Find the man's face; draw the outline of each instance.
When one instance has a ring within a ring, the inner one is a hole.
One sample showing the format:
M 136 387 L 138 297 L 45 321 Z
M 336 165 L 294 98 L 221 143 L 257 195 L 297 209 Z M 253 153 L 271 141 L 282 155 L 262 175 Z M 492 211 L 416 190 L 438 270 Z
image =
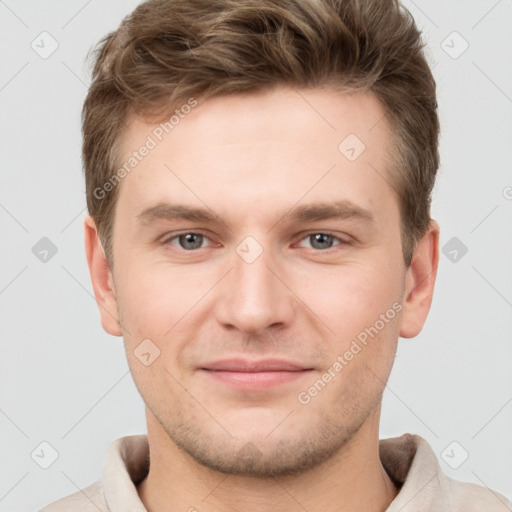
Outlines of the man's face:
M 219 97 L 200 103 L 158 142 L 154 127 L 132 117 L 122 148 L 121 161 L 125 161 L 152 136 L 157 143 L 120 185 L 113 233 L 114 287 L 129 365 L 137 386 L 147 406 L 148 419 L 160 425 L 172 441 L 204 465 L 231 473 L 274 475 L 312 467 L 339 450 L 365 423 L 377 420 L 382 392 L 391 368 L 400 331 L 406 271 L 402 257 L 398 198 L 389 176 L 391 134 L 379 102 L 370 94 L 347 95 L 325 90 L 296 91 L 280 88 L 269 94 Z M 298 211 L 314 205 L 331 207 L 336 204 L 344 215 L 323 218 Z M 205 210 L 213 220 L 171 215 L 177 206 Z

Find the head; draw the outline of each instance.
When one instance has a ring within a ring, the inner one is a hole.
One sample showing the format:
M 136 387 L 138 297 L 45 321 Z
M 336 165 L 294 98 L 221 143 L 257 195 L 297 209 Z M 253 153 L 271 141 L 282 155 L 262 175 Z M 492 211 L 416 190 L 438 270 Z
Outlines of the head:
M 430 217 L 431 194 L 438 165 L 438 124 L 434 81 L 421 49 L 423 44 L 411 16 L 395 1 L 307 0 L 276 2 L 264 0 L 154 0 L 142 4 L 100 43 L 83 115 L 83 150 L 89 217 L 86 222 L 86 243 L 89 265 L 104 328 L 113 335 L 122 335 L 134 380 L 147 406 L 148 419 L 196 461 L 225 472 L 270 475 L 302 471 L 326 459 L 349 441 L 364 425 L 377 423 L 382 393 L 392 365 L 398 337 L 414 337 L 421 329 L 429 310 L 437 266 L 438 226 Z M 278 385 L 249 389 L 224 381 L 212 367 L 228 357 L 247 360 L 284 359 L 301 371 Z

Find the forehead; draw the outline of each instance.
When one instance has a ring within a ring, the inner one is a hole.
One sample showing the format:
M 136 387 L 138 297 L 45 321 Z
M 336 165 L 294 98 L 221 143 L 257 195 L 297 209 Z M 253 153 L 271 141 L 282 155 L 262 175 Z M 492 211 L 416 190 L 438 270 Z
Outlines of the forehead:
M 393 143 L 382 105 L 369 93 L 345 94 L 331 90 L 299 90 L 280 88 L 266 93 L 222 96 L 198 102 L 191 108 L 180 108 L 161 123 L 148 124 L 143 119 L 132 117 L 127 121 L 128 128 L 121 143 L 120 159 L 124 164 L 131 158 L 135 164 L 121 184 L 119 201 L 134 208 L 136 204 L 146 207 L 165 202 L 184 201 L 197 205 L 206 203 L 214 209 L 242 212 L 250 204 L 267 208 L 289 206 L 300 201 L 325 201 L 358 198 L 361 206 L 371 209 L 386 201 L 396 199 L 389 172 Z M 149 147 L 141 158 L 141 148 Z M 183 104 L 194 105 L 189 101 Z

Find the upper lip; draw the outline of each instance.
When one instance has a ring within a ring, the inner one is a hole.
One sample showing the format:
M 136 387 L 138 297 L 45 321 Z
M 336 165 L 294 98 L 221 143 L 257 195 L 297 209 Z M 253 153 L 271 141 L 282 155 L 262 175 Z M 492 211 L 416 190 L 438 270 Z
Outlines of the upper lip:
M 250 373 L 253 372 L 278 371 L 302 371 L 311 369 L 299 364 L 289 361 L 281 359 L 272 359 L 250 360 L 239 358 L 234 358 L 230 359 L 219 360 L 205 364 L 200 369 L 219 371 L 244 372 Z

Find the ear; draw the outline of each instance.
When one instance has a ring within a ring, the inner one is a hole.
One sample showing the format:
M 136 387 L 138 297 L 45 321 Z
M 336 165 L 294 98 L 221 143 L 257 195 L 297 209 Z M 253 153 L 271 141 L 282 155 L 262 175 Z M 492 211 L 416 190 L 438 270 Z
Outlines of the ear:
M 85 248 L 88 265 L 96 301 L 99 309 L 103 329 L 108 333 L 115 336 L 121 336 L 122 332 L 118 316 L 117 301 L 113 278 L 110 267 L 104 252 L 95 223 L 91 216 L 87 216 L 84 222 Z
M 439 258 L 439 238 L 440 228 L 436 221 L 431 220 L 427 233 L 423 237 L 416 245 L 411 263 L 406 273 L 403 306 L 403 312 L 400 332 L 400 336 L 406 338 L 413 338 L 420 333 L 426 320 L 431 305 L 436 277 Z

